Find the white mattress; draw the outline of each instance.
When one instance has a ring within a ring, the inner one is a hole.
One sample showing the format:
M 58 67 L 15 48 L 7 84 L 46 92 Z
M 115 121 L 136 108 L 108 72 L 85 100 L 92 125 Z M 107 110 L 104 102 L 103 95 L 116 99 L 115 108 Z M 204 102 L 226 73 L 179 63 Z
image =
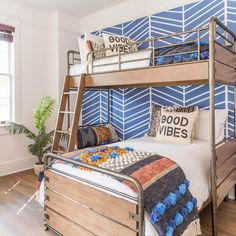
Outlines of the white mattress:
M 113 56 L 113 57 L 98 59 L 93 62 L 93 66 L 100 66 L 98 67 L 93 67 L 93 71 L 91 70 L 91 66 L 89 66 L 89 71 L 87 72 L 87 63 L 77 64 L 71 66 L 69 71 L 69 75 L 72 76 L 80 75 L 81 73 L 98 73 L 111 71 L 115 71 L 119 70 L 119 64 L 103 66 L 101 65 L 112 63 L 118 63 L 119 61 L 119 57 L 117 56 Z M 151 50 L 147 50 L 149 51 L 145 51 L 137 52 L 132 54 L 122 55 L 121 58 L 121 62 L 124 62 L 120 65 L 122 70 L 129 69 L 133 69 L 137 68 L 148 67 L 150 63 Z M 138 59 L 146 59 L 141 61 L 127 62 L 125 61 L 136 60 Z
M 207 200 L 210 195 L 210 151 L 208 142 L 199 140 L 194 140 L 192 144 L 183 145 L 179 144 L 167 144 L 159 143 L 151 137 L 136 138 L 138 139 L 129 140 L 117 143 L 111 145 L 118 145 L 121 147 L 131 147 L 138 151 L 146 151 L 156 153 L 160 155 L 165 156 L 171 159 L 177 163 L 183 170 L 187 178 L 190 182 L 190 190 L 193 196 L 197 198 L 198 202 L 198 208 L 200 209 L 205 201 Z M 116 180 L 112 178 L 98 173 L 92 172 L 83 171 L 65 164 L 54 164 L 53 166 L 54 168 L 86 179 L 117 190 L 135 197 L 137 195 L 125 185 Z M 146 216 L 145 219 L 145 236 L 157 236 L 156 231 Z M 41 183 L 39 198 L 40 203 L 43 205 L 43 191 L 44 187 Z

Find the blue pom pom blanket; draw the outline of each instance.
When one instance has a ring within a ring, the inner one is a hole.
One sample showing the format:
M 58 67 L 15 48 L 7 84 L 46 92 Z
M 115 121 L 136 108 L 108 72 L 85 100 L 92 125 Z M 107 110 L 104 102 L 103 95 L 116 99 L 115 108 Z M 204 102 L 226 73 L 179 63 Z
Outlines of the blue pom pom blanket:
M 145 209 L 149 216 L 151 222 L 159 234 L 161 236 L 197 235 L 201 233 L 197 207 L 197 201 L 191 194 L 189 190 L 189 181 L 185 179 L 185 175 L 181 168 L 174 162 L 168 158 L 156 155 L 152 155 L 123 169 L 121 172 L 137 179 L 141 183 L 144 190 L 144 203 Z

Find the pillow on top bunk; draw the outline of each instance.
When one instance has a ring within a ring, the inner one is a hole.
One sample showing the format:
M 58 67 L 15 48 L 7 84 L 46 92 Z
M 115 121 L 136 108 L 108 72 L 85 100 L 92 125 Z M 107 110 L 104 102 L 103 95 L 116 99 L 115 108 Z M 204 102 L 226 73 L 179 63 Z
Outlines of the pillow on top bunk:
M 80 55 L 81 63 L 86 63 L 87 59 L 87 57 L 85 45 L 85 40 L 79 36 L 77 39 L 78 39 L 78 43 Z
M 91 46 L 91 51 L 96 51 L 93 54 L 93 58 L 96 59 L 100 59 L 105 57 L 106 55 L 106 50 L 102 50 L 105 49 L 105 44 L 96 43 L 90 42 Z
M 162 108 L 161 113 L 160 126 L 157 132 L 156 139 L 157 141 L 162 142 L 178 143 L 185 144 L 189 144 L 192 142 L 193 130 L 194 132 L 194 127 L 198 114 L 198 110 L 196 110 L 192 112 L 169 112 Z
M 78 37 L 78 41 L 80 53 L 81 61 L 82 63 L 86 63 L 88 58 L 87 57 L 89 52 L 93 51 L 94 49 L 93 50 L 94 45 L 104 45 L 104 41 L 102 36 L 100 36 L 85 32 L 84 37 L 85 38 Z
M 199 116 L 195 126 L 195 138 L 207 141 L 211 140 L 210 139 L 210 111 L 208 110 L 200 110 L 199 112 Z M 226 109 L 216 109 L 215 112 L 215 142 L 218 143 L 224 139 L 225 135 L 225 127 L 227 122 L 228 116 L 228 110 Z
M 162 107 L 158 105 L 154 104 L 152 107 L 150 123 L 149 130 L 146 135 L 152 137 L 156 137 L 157 132 L 160 126 L 161 112 Z M 173 112 L 192 112 L 198 109 L 197 107 L 192 106 L 184 107 L 180 107 L 176 105 L 172 105 L 174 106 L 166 106 L 162 108 L 166 111 Z
M 104 40 L 102 36 L 95 35 L 87 33 L 85 33 L 86 46 L 88 50 L 88 52 L 96 51 L 98 51 L 93 54 L 93 58 L 98 59 L 102 58 L 106 56 L 106 51 L 101 49 L 105 49 L 105 45 Z
M 106 56 L 115 55 L 117 55 L 119 52 L 119 48 L 115 48 L 118 46 L 122 46 L 120 49 L 121 54 L 123 53 L 127 53 L 136 51 L 138 50 L 136 45 L 135 44 L 131 45 L 129 44 L 136 42 L 129 39 L 131 38 L 128 37 L 116 35 L 103 34 L 104 41 L 105 43 L 105 47 L 107 48 L 111 48 L 111 50 L 107 50 L 106 52 Z

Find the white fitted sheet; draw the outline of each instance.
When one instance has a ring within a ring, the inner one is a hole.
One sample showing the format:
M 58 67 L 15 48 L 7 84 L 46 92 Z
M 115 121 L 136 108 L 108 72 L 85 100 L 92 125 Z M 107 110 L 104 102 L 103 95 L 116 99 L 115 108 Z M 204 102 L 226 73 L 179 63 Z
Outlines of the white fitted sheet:
M 124 70 L 129 69 L 133 69 L 145 67 L 148 67 L 150 63 L 151 50 L 147 50 L 149 51 L 142 51 L 130 54 L 124 55 L 121 56 L 121 62 L 123 62 L 121 65 L 121 69 Z M 96 67 L 93 68 L 93 72 L 91 70 L 91 66 L 89 66 L 89 73 L 100 73 L 102 72 L 115 71 L 119 70 L 119 64 L 103 66 L 102 65 L 111 63 L 117 63 L 119 62 L 119 58 L 118 56 L 114 56 L 112 57 L 98 59 L 93 62 L 93 65 L 96 66 L 100 65 L 102 66 Z M 87 63 L 84 63 L 80 64 L 76 64 L 71 66 L 69 72 L 70 76 L 74 76 L 79 75 L 82 73 L 87 73 Z M 146 59 L 141 61 L 127 62 L 125 61 L 136 60 L 138 59 Z
M 193 196 L 197 198 L 198 202 L 198 208 L 200 209 L 205 201 L 209 198 L 210 194 L 210 154 L 209 143 L 205 141 L 198 140 L 194 140 L 192 144 L 183 145 L 181 144 L 158 143 L 153 137 L 144 137 L 140 138 L 134 139 L 112 144 L 113 145 L 118 145 L 121 147 L 126 147 L 126 146 L 134 148 L 137 151 L 146 151 L 156 153 L 160 155 L 165 156 L 171 159 L 177 163 L 183 170 L 187 178 L 190 182 L 190 190 Z M 100 184 L 128 194 L 132 196 L 136 196 L 136 194 L 125 185 L 114 179 L 110 177 L 103 175 L 99 173 L 83 171 L 65 164 L 54 164 L 53 166 L 54 168 L 76 176 L 84 178 Z M 156 236 L 158 235 L 155 229 L 146 216 L 145 219 L 145 236 Z M 43 192 L 44 186 L 43 182 L 40 187 L 39 201 L 43 206 Z

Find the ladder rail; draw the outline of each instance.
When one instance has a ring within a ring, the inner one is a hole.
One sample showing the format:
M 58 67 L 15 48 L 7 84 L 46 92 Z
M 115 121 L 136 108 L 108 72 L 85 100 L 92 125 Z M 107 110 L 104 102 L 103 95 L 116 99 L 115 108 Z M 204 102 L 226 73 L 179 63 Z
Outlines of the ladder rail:
M 69 143 L 67 151 L 69 152 L 74 150 L 76 142 L 77 142 L 77 129 L 79 122 L 80 117 L 82 108 L 82 104 L 85 87 L 85 75 L 83 74 L 82 73 L 78 82 L 78 92 L 75 103 L 74 113 L 72 121 L 71 132 L 69 140 Z
M 62 128 L 64 117 L 64 113 L 60 113 L 60 111 L 65 111 L 67 102 L 67 97 L 65 96 L 64 95 L 65 92 L 69 92 L 70 86 L 69 76 L 66 76 L 66 80 L 65 78 L 63 89 L 62 96 L 61 95 L 59 110 L 57 118 L 56 126 L 54 134 L 52 149 L 52 152 L 54 152 L 54 150 L 58 150 L 59 148 L 60 141 L 61 135 L 56 132 L 56 130 L 61 130 Z
M 77 138 L 77 126 L 79 125 L 79 121 L 82 108 L 82 102 L 85 89 L 85 76 L 86 75 L 82 74 L 81 75 L 78 82 L 75 88 L 75 81 L 72 77 L 68 76 L 66 76 L 66 77 L 60 102 L 55 131 L 53 141 L 52 149 L 52 153 L 63 154 L 62 150 L 59 150 L 61 137 L 62 134 L 68 134 L 69 140 L 68 138 L 67 146 L 64 151 L 68 152 L 73 151 L 75 147 Z M 77 91 L 74 91 L 73 94 L 76 94 L 75 101 L 75 103 L 73 111 L 70 111 L 70 109 L 69 105 L 70 101 L 71 89 L 75 90 L 73 89 L 77 88 Z M 63 125 L 65 117 L 66 114 L 68 117 L 68 122 L 70 122 L 69 119 L 70 119 L 69 115 L 72 115 L 72 119 L 71 126 L 66 128 L 68 129 L 67 130 L 63 130 Z

